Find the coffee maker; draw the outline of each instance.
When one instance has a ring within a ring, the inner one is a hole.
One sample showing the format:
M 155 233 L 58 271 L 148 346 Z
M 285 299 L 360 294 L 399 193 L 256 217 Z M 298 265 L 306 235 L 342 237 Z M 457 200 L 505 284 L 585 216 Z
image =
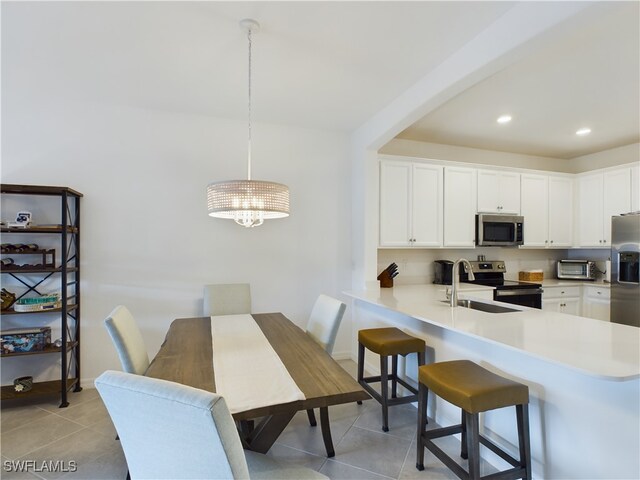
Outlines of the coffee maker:
M 434 263 L 435 270 L 434 281 L 435 284 L 440 284 L 451 285 L 452 281 L 452 274 L 453 266 L 454 262 L 449 260 L 436 260 Z

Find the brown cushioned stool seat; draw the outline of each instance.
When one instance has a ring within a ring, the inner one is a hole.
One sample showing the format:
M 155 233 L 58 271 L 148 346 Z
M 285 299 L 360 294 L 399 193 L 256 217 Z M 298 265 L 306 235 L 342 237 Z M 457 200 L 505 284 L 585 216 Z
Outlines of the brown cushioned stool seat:
M 358 335 L 359 350 L 358 355 L 358 381 L 368 393 L 382 405 L 383 431 L 388 431 L 388 407 L 417 401 L 419 391 L 399 377 L 397 371 L 398 355 L 405 356 L 412 353 L 416 353 L 418 358 L 418 366 L 424 365 L 425 353 L 425 344 L 424 340 L 409 335 L 396 328 L 390 327 L 359 330 Z M 364 364 L 365 348 L 380 355 L 380 376 L 364 377 Z M 397 396 L 397 387 L 398 383 L 413 394 L 399 398 Z M 381 382 L 381 392 L 379 393 L 368 384 Z M 388 373 L 388 357 L 392 357 L 392 374 Z M 392 383 L 391 399 L 389 398 L 388 385 L 390 379 Z
M 405 355 L 422 351 L 426 348 L 424 340 L 408 335 L 397 328 L 389 327 L 387 328 L 378 328 L 362 330 L 358 331 L 358 341 L 371 351 L 385 356 L 394 355 Z
M 416 468 L 423 470 L 424 448 L 427 448 L 459 477 L 463 479 L 480 479 L 479 465 L 480 461 L 479 447 L 480 442 L 514 467 L 500 474 L 501 479 L 531 478 L 531 468 L 528 417 L 528 409 L 529 395 L 527 386 L 495 374 L 470 361 L 460 360 L 456 361 L 440 362 L 419 367 L 418 445 Z M 516 406 L 520 460 L 515 459 L 479 433 L 479 413 L 508 406 Z M 442 398 L 462 409 L 462 419 L 459 425 L 426 431 L 427 415 L 427 401 L 429 389 Z M 433 439 L 458 433 L 462 434 L 461 457 L 469 459 L 469 472 L 465 470 L 433 443 Z

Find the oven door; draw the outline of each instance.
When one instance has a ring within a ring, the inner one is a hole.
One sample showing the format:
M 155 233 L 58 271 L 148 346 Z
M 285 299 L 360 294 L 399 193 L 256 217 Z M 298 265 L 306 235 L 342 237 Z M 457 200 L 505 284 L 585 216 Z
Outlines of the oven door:
M 543 289 L 538 287 L 531 287 L 533 288 L 515 289 L 494 289 L 494 300 L 496 301 L 540 309 L 542 308 L 542 297 Z

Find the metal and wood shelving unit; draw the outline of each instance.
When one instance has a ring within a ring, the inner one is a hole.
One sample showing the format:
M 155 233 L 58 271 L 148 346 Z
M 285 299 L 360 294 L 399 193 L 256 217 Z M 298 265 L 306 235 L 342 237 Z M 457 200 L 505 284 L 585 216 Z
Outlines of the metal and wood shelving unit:
M 3 241 L 10 235 L 48 234 L 47 239 L 51 236 L 58 237 L 56 247 L 59 246 L 59 266 L 55 262 L 55 249 L 51 248 L 14 252 L 10 255 L 43 255 L 43 264 L 32 267 L 24 267 L 16 265 L 3 265 L 0 274 L 10 276 L 26 290 L 17 299 L 45 293 L 38 290 L 48 280 L 53 281 L 60 286 L 61 308 L 29 312 L 17 312 L 12 309 L 0 312 L 2 318 L 14 315 L 59 315 L 61 324 L 61 346 L 48 345 L 43 351 L 4 353 L 0 356 L 1 360 L 20 361 L 19 357 L 35 355 L 59 355 L 61 359 L 60 379 L 35 383 L 29 392 L 15 392 L 13 385 L 2 386 L 0 399 L 9 400 L 45 395 L 60 395 L 60 408 L 68 406 L 67 395 L 69 391 L 80 391 L 80 232 L 80 201 L 82 194 L 67 187 L 18 185 L 2 184 L 0 190 L 1 195 L 20 195 L 54 197 L 59 197 L 60 205 L 60 224 L 51 226 L 41 226 L 35 225 L 27 228 L 1 227 Z M 51 255 L 53 260 L 48 263 L 46 255 Z

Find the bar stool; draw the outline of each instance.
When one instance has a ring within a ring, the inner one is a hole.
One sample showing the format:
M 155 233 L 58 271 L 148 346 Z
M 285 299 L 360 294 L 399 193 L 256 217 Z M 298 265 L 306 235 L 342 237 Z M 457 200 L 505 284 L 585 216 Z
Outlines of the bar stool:
M 425 364 L 425 344 L 424 340 L 411 336 L 396 328 L 391 327 L 360 330 L 358 334 L 358 369 L 357 380 L 366 391 L 381 404 L 383 421 L 382 430 L 388 433 L 388 407 L 418 401 L 418 390 L 397 376 L 398 355 L 406 356 L 411 353 L 418 353 L 418 367 Z M 364 365 L 365 347 L 369 350 L 380 355 L 380 376 L 364 377 Z M 397 398 L 397 387 L 398 383 L 414 394 Z M 368 383 L 381 382 L 381 394 L 373 389 Z M 392 356 L 392 374 L 388 373 L 388 356 Z M 388 385 L 388 380 L 392 380 L 391 398 L 389 398 Z
M 481 443 L 514 467 L 491 476 L 497 476 L 501 479 L 531 479 L 531 467 L 528 406 L 529 398 L 527 386 L 499 376 L 470 361 L 461 360 L 435 363 L 419 367 L 418 435 L 416 468 L 424 471 L 424 447 L 428 448 L 431 452 L 461 479 L 480 480 L 480 454 L 479 447 Z M 515 406 L 518 432 L 520 461 L 515 459 L 479 433 L 479 413 L 508 406 Z M 427 415 L 427 399 L 429 389 L 442 398 L 462 409 L 462 424 L 426 431 Z M 469 460 L 469 472 L 466 471 L 431 440 L 461 432 L 461 457 Z

